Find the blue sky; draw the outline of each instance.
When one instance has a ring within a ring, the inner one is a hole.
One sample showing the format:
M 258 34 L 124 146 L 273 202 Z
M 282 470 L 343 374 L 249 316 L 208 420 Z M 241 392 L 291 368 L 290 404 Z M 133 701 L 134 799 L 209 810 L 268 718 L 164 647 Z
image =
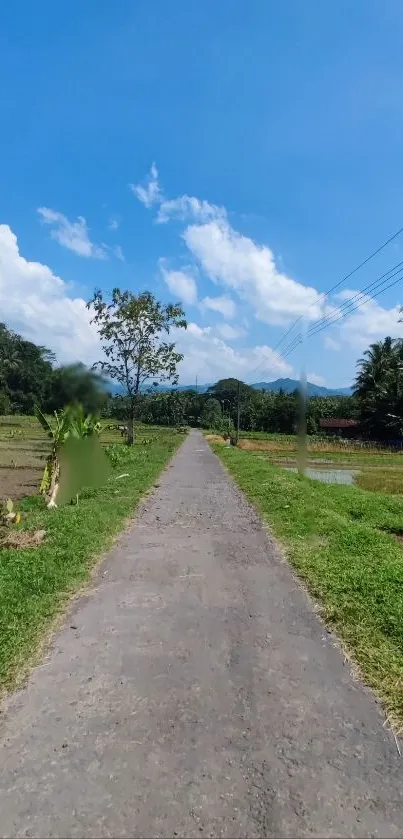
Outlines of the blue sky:
M 181 382 L 212 381 L 222 375 L 236 375 L 249 382 L 298 374 L 302 358 L 299 347 L 284 360 L 280 354 L 300 328 L 301 321 L 276 352 L 274 347 L 299 314 L 312 323 L 326 311 L 336 313 L 346 298 L 403 259 L 403 235 L 340 288 L 343 297 L 330 297 L 319 307 L 315 300 L 403 224 L 401 155 L 403 123 L 403 9 L 399 2 L 297 0 L 189 3 L 181 0 L 113 3 L 16 0 L 3 11 L 0 34 L 1 128 L 0 137 L 0 319 L 24 334 L 55 349 L 61 362 L 79 358 L 90 364 L 100 354 L 85 302 L 97 285 L 106 291 L 116 285 L 138 291 L 148 288 L 164 300 L 182 298 L 190 326 L 177 340 L 186 357 L 180 369 Z M 360 310 L 306 342 L 305 361 L 310 379 L 331 386 L 347 386 L 353 377 L 356 359 L 370 342 L 389 334 L 403 335 L 397 312 L 403 296 L 400 282 L 376 300 L 366 297 Z

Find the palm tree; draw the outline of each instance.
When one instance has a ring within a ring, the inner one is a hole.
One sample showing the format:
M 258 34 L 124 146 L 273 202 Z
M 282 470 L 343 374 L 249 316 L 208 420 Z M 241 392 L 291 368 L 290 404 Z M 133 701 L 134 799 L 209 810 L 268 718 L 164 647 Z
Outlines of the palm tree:
M 361 418 L 369 433 L 373 436 L 391 437 L 403 435 L 403 342 L 399 340 L 388 337 L 383 341 L 375 342 L 364 352 L 364 357 L 357 362 L 358 370 L 355 383 L 355 395 L 359 401 Z
M 389 336 L 383 340 L 372 344 L 364 353 L 364 357 L 358 360 L 357 364 L 358 370 L 354 391 L 356 396 L 363 397 L 377 388 L 384 389 L 385 384 L 396 361 L 396 347 L 397 341 Z
M 4 385 L 9 373 L 17 369 L 20 362 L 20 357 L 18 348 L 13 334 L 7 328 L 4 323 L 0 323 L 0 384 Z

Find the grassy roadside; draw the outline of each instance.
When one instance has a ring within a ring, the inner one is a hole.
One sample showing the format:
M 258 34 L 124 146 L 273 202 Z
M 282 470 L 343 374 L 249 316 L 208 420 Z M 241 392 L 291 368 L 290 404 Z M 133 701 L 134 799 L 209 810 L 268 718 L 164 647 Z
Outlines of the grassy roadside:
M 122 459 L 105 486 L 100 489 L 83 491 L 78 506 L 71 505 L 52 511 L 47 510 L 42 499 L 37 497 L 27 498 L 18 507 L 27 513 L 25 527 L 46 530 L 46 539 L 39 547 L 28 549 L 0 549 L 0 689 L 10 688 L 38 650 L 54 619 L 63 608 L 69 596 L 87 580 L 97 557 L 106 549 L 123 526 L 144 493 L 153 483 L 183 438 L 177 432 L 167 429 L 153 430 L 151 444 L 145 445 L 140 442 L 130 450 L 122 446 Z M 115 480 L 125 472 L 128 476 Z
M 374 492 L 365 492 L 357 487 L 322 484 L 285 471 L 271 464 L 259 454 L 221 446 L 213 447 L 241 488 L 258 509 L 284 547 L 293 566 L 322 606 L 323 617 L 339 634 L 365 678 L 381 699 L 392 723 L 403 731 L 403 550 L 395 535 L 403 534 L 403 499 Z

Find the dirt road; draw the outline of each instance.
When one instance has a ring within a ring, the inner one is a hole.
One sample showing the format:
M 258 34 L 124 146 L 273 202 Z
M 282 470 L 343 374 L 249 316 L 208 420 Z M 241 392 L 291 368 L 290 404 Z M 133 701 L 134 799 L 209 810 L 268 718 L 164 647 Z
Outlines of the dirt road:
M 371 694 L 353 680 L 340 655 L 256 517 L 197 431 L 191 433 L 138 517 L 100 567 L 93 589 L 76 602 L 45 663 L 34 671 L 26 688 L 7 700 L 1 724 L 0 834 L 4 837 L 394 837 L 403 836 L 403 764 Z

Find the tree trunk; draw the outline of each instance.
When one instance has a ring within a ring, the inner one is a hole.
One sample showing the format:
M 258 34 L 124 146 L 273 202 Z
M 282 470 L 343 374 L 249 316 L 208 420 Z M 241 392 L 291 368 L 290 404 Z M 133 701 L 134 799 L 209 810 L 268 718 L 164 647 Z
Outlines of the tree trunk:
M 127 429 L 127 444 L 128 446 L 132 446 L 134 442 L 134 420 L 132 416 L 128 418 Z
M 129 416 L 127 426 L 127 445 L 132 446 L 134 442 L 134 398 L 131 396 L 131 400 L 129 412 Z

